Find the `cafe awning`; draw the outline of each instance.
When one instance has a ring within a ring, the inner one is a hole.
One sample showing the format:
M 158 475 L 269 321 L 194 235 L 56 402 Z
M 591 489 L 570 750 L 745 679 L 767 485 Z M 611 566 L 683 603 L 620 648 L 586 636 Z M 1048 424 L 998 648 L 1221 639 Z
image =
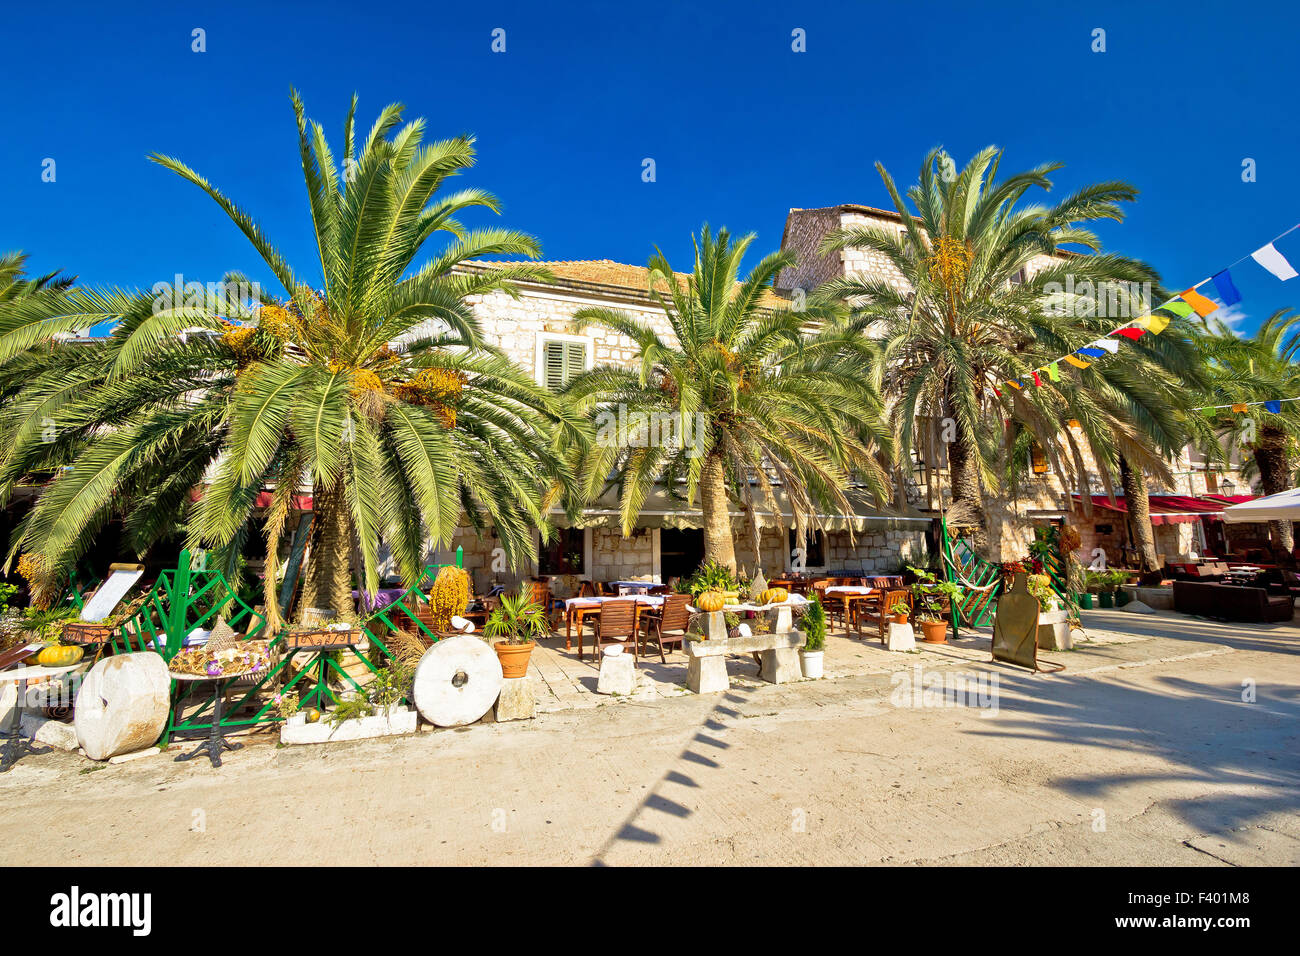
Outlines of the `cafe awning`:
M 1158 525 L 1196 522 L 1202 519 L 1222 520 L 1225 508 L 1233 504 L 1252 500 L 1254 496 L 1246 495 L 1216 495 L 1194 496 L 1172 495 L 1149 495 L 1149 508 L 1152 525 Z M 1117 496 L 1113 503 L 1106 495 L 1091 495 L 1093 508 L 1105 509 L 1125 515 L 1128 510 L 1123 496 Z M 1076 494 L 1071 497 L 1076 501 L 1080 501 L 1082 496 Z
M 873 530 L 902 529 L 913 530 L 922 529 L 931 522 L 931 518 L 914 515 L 892 515 L 881 511 L 850 494 L 853 505 L 852 513 L 819 514 L 818 520 L 827 531 L 843 531 L 851 528 L 855 533 Z M 697 499 L 694 507 L 668 495 L 665 489 L 658 487 L 645 499 L 635 525 L 644 528 L 699 529 L 704 528 L 703 517 Z M 552 516 L 558 526 L 620 528 L 619 496 L 616 489 L 610 489 L 589 504 L 574 521 L 569 522 L 560 509 L 552 509 Z M 760 496 L 755 511 L 759 527 L 792 527 L 792 514 L 783 492 L 778 488 L 775 492 L 780 515 L 773 514 Z M 739 532 L 747 528 L 748 515 L 733 504 L 730 514 L 734 529 Z
M 1253 498 L 1244 498 L 1241 502 L 1235 503 L 1224 512 L 1223 520 L 1229 523 L 1265 522 L 1272 520 L 1300 520 L 1300 489 L 1294 489 L 1268 496 Z

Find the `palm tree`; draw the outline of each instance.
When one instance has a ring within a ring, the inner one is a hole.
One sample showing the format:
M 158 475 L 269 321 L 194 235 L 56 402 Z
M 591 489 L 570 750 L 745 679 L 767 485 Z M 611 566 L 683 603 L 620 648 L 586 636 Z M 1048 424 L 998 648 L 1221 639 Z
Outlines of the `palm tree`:
M 1122 203 L 1133 201 L 1137 190 L 1122 181 L 1088 185 L 1053 206 L 1019 204 L 1030 189 L 1050 190 L 1054 163 L 997 179 L 1002 154 L 991 146 L 977 154 L 959 173 L 944 175 L 953 162 L 941 149 L 928 153 L 905 203 L 888 171 L 876 164 L 904 228 L 857 228 L 827 235 L 823 251 L 857 247 L 883 254 L 905 281 L 900 288 L 887 278 L 852 275 L 830 281 L 818 290 L 818 300 L 847 302 L 855 315 L 854 326 L 879 340 L 883 360 L 878 371 L 902 462 L 915 450 L 932 459 L 941 442 L 946 445 L 953 497 L 949 520 L 972 530 L 976 549 L 988 553 L 983 495 L 1025 467 L 1030 444 L 1041 450 L 1057 471 L 1078 485 L 1086 510 L 1091 507 L 1083 449 L 1090 448 L 1110 492 L 1110 470 L 1121 455 L 1135 468 L 1169 477 L 1161 450 L 1176 447 L 1182 435 L 1176 390 L 1185 375 L 1195 375 L 1196 355 L 1186 323 L 1176 318 L 1166 334 L 1134 342 L 1135 360 L 1101 363 L 1080 376 L 1062 364 L 1055 379 L 1043 374 L 1035 386 L 1033 371 L 1107 333 L 1120 323 L 1113 312 L 1140 317 L 1143 284 L 1158 290 L 1158 276 L 1144 263 L 1099 251 L 1099 239 L 1082 224 L 1102 219 L 1123 220 Z M 1051 264 L 1034 272 L 1038 257 L 1053 257 Z M 1064 252 L 1065 245 L 1083 246 L 1090 254 Z M 1021 390 L 1004 383 L 1023 378 Z M 1061 429 L 1072 418 L 1081 428 Z
M 388 106 L 358 144 L 354 130 L 355 96 L 345 124 L 341 177 L 321 125 L 307 122 L 296 91 L 292 96 L 320 270 L 309 283 L 293 270 L 248 214 L 177 158 L 151 157 L 207 193 L 242 231 L 284 291 L 280 299 L 259 291 L 256 302 L 228 291 L 251 286 L 243 275 L 228 274 L 218 295 L 179 303 L 144 294 L 69 292 L 58 309 L 17 309 L 0 314 L 0 359 L 6 372 L 26 364 L 39 373 L 23 388 L 8 375 L 11 406 L 0 419 L 5 439 L 0 494 L 33 470 L 70 464 L 46 489 L 10 549 L 34 551 L 53 568 L 74 561 L 109 516 L 124 512 L 141 545 L 156 539 L 179 511 L 187 512 L 189 540 L 215 548 L 229 565 L 244 541 L 260 492 L 273 488 L 266 519 L 268 609 L 274 615 L 277 547 L 295 490 L 307 475 L 314 495 L 312 552 L 301 603 L 350 617 L 354 543 L 363 587 L 376 589 L 380 537 L 389 544 L 406 581 L 417 579 L 428 539 L 447 545 L 463 513 L 476 528 L 491 522 L 512 564 L 535 556 L 534 529 L 549 532 L 549 510 L 560 502 L 572 511 L 576 482 L 567 447 L 588 440 L 586 423 L 485 342 L 468 299 L 546 274 L 527 262 L 466 269 L 466 261 L 496 254 L 537 255 L 536 241 L 505 229 L 465 230 L 455 217 L 470 206 L 497 210 L 497 200 L 477 188 L 440 196 L 443 181 L 473 165 L 473 140 L 463 137 L 424 144 L 422 119 L 400 126 L 402 106 Z M 53 331 L 84 326 L 88 315 L 120 322 L 108 340 L 88 346 L 44 346 Z M 453 236 L 447 247 L 416 265 L 426 241 L 438 231 Z M 40 442 L 37 418 L 53 419 L 58 440 Z M 197 507 L 184 508 L 196 486 L 206 489 Z M 162 526 L 146 515 L 157 508 Z
M 1278 412 L 1271 412 L 1261 404 L 1249 404 L 1300 396 L 1300 314 L 1283 309 L 1273 313 L 1251 337 L 1241 337 L 1221 321 L 1209 319 L 1201 344 L 1212 378 L 1203 403 L 1208 406 L 1246 404 L 1244 411 L 1216 410 L 1208 423 L 1213 436 L 1200 444 L 1208 453 L 1220 452 L 1223 438 L 1232 440 L 1251 453 L 1243 473 L 1258 472 L 1262 492 L 1269 496 L 1295 486 L 1298 476 L 1295 469 L 1300 461 L 1300 402 L 1281 402 Z M 1292 522 L 1271 522 L 1284 550 L 1289 552 L 1295 547 Z
M 779 484 L 790 506 L 794 526 L 801 536 L 821 526 L 826 512 L 851 513 L 849 483 L 859 480 L 879 496 L 887 490 L 876 456 L 884 444 L 878 399 L 860 374 L 870 355 L 870 344 L 839 326 L 831 310 L 797 312 L 770 298 L 768 290 L 778 272 L 794 263 L 790 253 L 770 253 L 740 281 L 739 268 L 754 235 L 734 241 L 724 228 L 714 236 L 706 225 L 695 244 L 694 273 L 683 283 L 661 253 L 649 260 L 650 294 L 666 315 L 672 337 L 661 336 L 651 325 L 612 308 L 584 308 L 574 314 L 578 325 L 598 324 L 633 340 L 640 369 L 596 368 L 572 381 L 564 393 L 602 422 L 587 470 L 592 495 L 608 478 L 620 488 L 621 528 L 628 535 L 656 482 L 693 503 L 698 490 L 704 525 L 706 557 L 736 570 L 735 546 L 729 512 L 734 500 L 748 512 L 754 551 L 757 555 L 759 500 L 784 525 L 775 490 Z M 612 427 L 620 408 L 635 425 L 621 435 Z M 674 428 L 673 441 L 655 440 L 653 430 L 664 422 Z
M 75 277 L 61 276 L 56 272 L 33 278 L 27 278 L 25 268 L 28 256 L 21 251 L 0 254 L 0 305 L 14 301 L 46 290 L 61 291 L 68 289 L 75 281 Z

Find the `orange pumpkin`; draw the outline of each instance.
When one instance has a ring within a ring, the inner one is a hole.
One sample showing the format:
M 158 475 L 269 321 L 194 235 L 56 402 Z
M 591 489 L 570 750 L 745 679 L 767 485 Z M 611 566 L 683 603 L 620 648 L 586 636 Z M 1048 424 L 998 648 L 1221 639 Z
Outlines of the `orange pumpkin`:
M 725 598 L 721 591 L 710 590 L 702 593 L 696 600 L 695 604 L 701 610 L 707 612 L 712 612 L 721 611 L 725 604 Z

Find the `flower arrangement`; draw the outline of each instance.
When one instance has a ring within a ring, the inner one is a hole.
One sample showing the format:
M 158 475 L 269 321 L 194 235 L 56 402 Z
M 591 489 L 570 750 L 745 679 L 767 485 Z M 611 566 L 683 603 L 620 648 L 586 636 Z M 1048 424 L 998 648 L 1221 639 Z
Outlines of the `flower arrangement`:
M 205 648 L 197 648 L 178 653 L 169 664 L 169 668 L 173 673 L 213 677 L 232 677 L 263 672 L 270 666 L 267 644 L 263 642 L 251 641 L 213 653 L 208 652 Z

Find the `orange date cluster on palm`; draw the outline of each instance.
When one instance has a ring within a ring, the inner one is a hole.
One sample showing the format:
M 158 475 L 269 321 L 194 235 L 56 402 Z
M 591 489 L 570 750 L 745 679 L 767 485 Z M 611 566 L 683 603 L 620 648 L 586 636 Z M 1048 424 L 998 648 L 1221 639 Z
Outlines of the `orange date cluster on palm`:
M 392 389 L 394 396 L 409 403 L 429 407 L 444 427 L 450 429 L 456 425 L 456 411 L 454 404 L 464 389 L 466 378 L 463 373 L 437 368 L 422 369 L 407 381 L 395 384 Z

